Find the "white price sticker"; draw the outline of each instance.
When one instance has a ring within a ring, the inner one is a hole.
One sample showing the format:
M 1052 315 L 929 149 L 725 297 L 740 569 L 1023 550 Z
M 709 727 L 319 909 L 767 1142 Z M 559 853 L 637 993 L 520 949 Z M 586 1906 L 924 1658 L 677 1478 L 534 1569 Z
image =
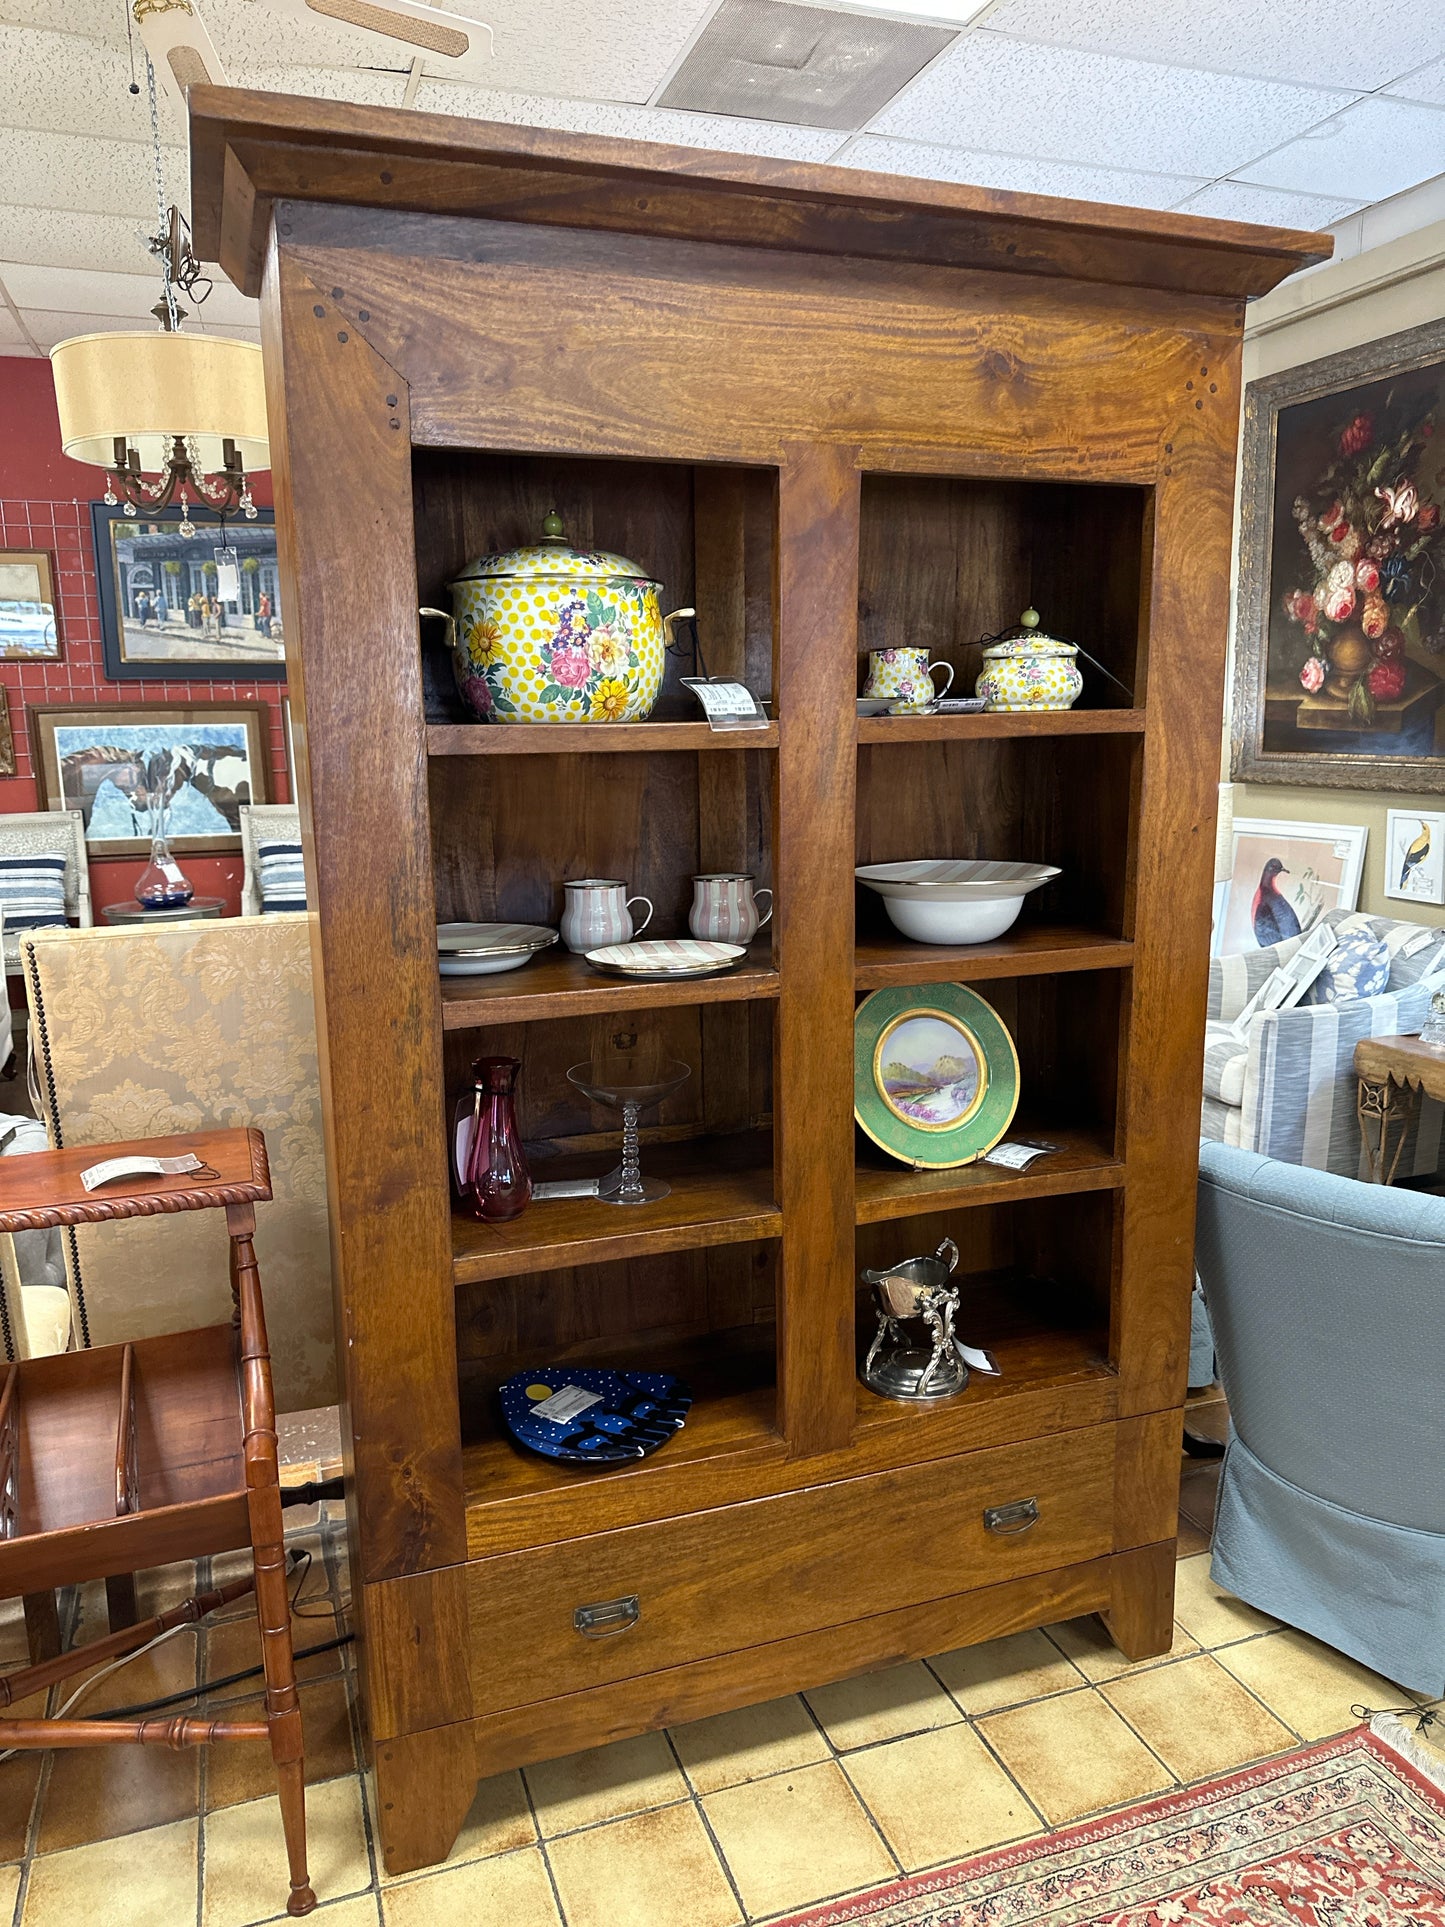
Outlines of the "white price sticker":
M 1016 1170 L 1024 1170 L 1036 1159 L 1056 1147 L 1027 1145 L 1022 1143 L 1002 1142 L 986 1154 L 984 1161 Z
M 144 1156 L 122 1157 L 103 1161 L 82 1171 L 80 1176 L 83 1187 L 90 1192 L 105 1184 L 124 1177 L 186 1175 L 203 1169 L 202 1160 L 194 1154 L 185 1154 L 179 1157 L 163 1158 Z
M 602 1401 L 601 1395 L 574 1384 L 566 1386 L 532 1408 L 532 1415 L 557 1425 L 567 1424 L 592 1406 Z

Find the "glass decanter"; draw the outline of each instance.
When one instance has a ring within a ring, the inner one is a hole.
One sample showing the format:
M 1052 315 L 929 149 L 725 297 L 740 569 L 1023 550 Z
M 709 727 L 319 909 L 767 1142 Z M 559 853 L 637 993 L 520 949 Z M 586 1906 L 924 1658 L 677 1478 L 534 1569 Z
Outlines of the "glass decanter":
M 522 1213 L 532 1196 L 532 1183 L 516 1120 L 514 1094 L 520 1061 L 505 1057 L 485 1057 L 473 1062 L 470 1124 L 465 1151 L 465 1176 L 460 1188 L 473 1216 L 484 1222 L 502 1223 Z M 459 1163 L 464 1122 L 460 1105 L 455 1136 Z
M 190 903 L 194 895 L 194 887 L 178 865 L 163 829 L 152 837 L 149 859 L 134 888 L 134 899 L 146 910 L 160 910 L 180 908 Z

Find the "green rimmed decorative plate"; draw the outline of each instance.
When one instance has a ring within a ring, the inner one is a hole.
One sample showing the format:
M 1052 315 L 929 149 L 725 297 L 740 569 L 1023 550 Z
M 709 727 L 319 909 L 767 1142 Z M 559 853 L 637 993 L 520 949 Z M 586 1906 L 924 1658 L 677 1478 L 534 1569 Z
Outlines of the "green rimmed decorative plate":
M 987 1153 L 1006 1133 L 1018 1104 L 1020 1073 L 1012 1037 L 995 1010 L 975 992 L 961 984 L 939 983 L 877 990 L 862 1001 L 855 1014 L 855 1118 L 869 1139 L 900 1161 L 935 1169 L 968 1164 Z

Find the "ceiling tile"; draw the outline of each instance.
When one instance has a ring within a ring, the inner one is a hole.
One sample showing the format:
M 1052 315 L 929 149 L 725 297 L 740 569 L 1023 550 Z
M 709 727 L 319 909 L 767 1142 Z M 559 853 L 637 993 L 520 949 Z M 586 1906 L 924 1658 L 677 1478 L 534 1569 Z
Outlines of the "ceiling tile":
M 192 304 L 195 317 L 209 331 L 234 325 L 250 328 L 259 328 L 259 301 L 241 293 L 218 266 L 208 263 L 207 272 L 211 278 L 211 289 L 204 301 Z
M 57 0 L 0 0 L 0 23 L 60 30 L 124 46 L 127 41 L 126 10 L 111 0 L 63 0 L 63 5 L 57 5 Z
M 99 311 L 135 322 L 154 322 L 149 311 L 160 296 L 160 273 L 134 274 L 0 262 L 0 280 L 18 309 Z
M 235 69 L 247 66 L 315 67 L 329 69 L 387 64 L 405 71 L 417 50 L 315 14 L 298 20 L 263 4 L 261 0 L 225 0 L 220 4 L 203 2 L 207 28 L 231 79 Z
M 136 324 L 134 318 L 77 311 L 34 310 L 21 308 L 20 312 L 25 325 L 41 348 L 47 352 L 59 341 L 80 335 L 114 331 L 135 332 Z
M 336 68 L 240 64 L 229 71 L 233 85 L 312 98 L 331 99 L 366 105 L 402 107 L 408 75 L 407 71 L 385 72 L 374 69 Z
M 504 6 L 493 0 L 448 0 L 455 10 L 489 22 L 495 31 L 495 59 L 482 62 L 480 82 L 490 89 L 561 95 L 582 84 L 592 98 L 644 104 L 665 80 L 698 25 L 711 13 L 717 0 L 507 0 Z M 429 63 L 428 72 L 440 71 L 436 63 Z
M 15 317 L 8 308 L 0 303 L 0 352 L 10 352 L 16 348 L 29 346 L 25 336 Z
M 147 220 L 137 216 L 75 213 L 49 209 L 0 205 L 0 261 L 138 273 L 150 259 L 146 252 L 145 234 L 156 223 L 153 206 Z
M 846 166 L 985 187 L 1095 201 L 1141 208 L 1166 209 L 1203 184 L 1198 177 L 1151 174 L 1096 168 L 865 136 L 851 142 L 841 162 Z
M 1341 96 L 1267 81 L 1199 73 L 1142 62 L 1031 44 L 979 30 L 964 33 L 950 50 L 878 115 L 867 130 L 985 151 L 1025 154 L 1088 165 L 1214 178 L 1230 173 L 1259 152 L 1262 128 L 1284 141 L 1340 108 Z
M 837 152 L 842 137 L 835 131 L 606 102 L 561 99 L 490 91 L 471 87 L 467 83 L 423 81 L 415 102 L 419 109 L 521 125 L 530 125 L 733 152 L 822 161 Z
M 1229 170 L 1244 181 L 1306 193 L 1348 196 L 1364 203 L 1384 198 L 1438 175 L 1445 166 L 1445 109 L 1376 97 L 1357 103 L 1310 132 L 1249 165 Z
M 1379 88 L 1413 65 L 1445 50 L 1445 9 L 1435 0 L 1283 0 L 1209 0 L 1209 5 L 1160 4 L 1160 0 L 1002 0 L 987 22 L 990 28 L 1027 39 L 1229 73 L 1259 76 L 1363 92 Z
M 138 143 L 0 128 L 0 179 L 7 202 L 15 205 L 137 217 L 148 225 L 155 221 L 155 191 L 150 152 Z M 168 195 L 184 194 L 186 173 L 185 153 L 174 148 L 163 151 Z
M 1177 204 L 1178 211 L 1229 220 L 1301 230 L 1321 229 L 1355 209 L 1360 203 L 1345 198 L 1299 194 L 1227 180 L 1211 184 Z
M 1400 79 L 1385 91 L 1390 95 L 1410 100 L 1445 106 L 1445 58 L 1420 69 Z
M 0 100 L 0 125 L 65 133 L 83 126 L 89 134 L 150 143 L 151 126 L 147 94 L 130 94 L 131 71 L 125 44 L 109 44 L 75 34 L 0 24 L 0 70 L 7 78 Z M 183 117 L 164 95 L 157 94 L 161 140 L 171 145 L 184 139 Z M 145 84 L 143 60 L 139 69 L 142 88 Z

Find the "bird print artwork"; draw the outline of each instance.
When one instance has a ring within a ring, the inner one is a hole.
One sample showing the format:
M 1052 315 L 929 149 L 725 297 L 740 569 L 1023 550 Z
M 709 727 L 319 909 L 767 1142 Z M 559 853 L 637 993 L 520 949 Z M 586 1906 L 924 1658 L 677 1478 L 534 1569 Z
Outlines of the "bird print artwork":
M 1409 887 L 1409 880 L 1414 872 L 1428 861 L 1432 842 L 1429 824 L 1421 821 L 1418 833 L 1403 854 L 1398 888 L 1403 892 Z
M 1277 880 L 1280 875 L 1289 873 L 1279 857 L 1270 857 L 1264 865 L 1259 884 L 1251 906 L 1251 923 L 1255 939 L 1261 948 L 1266 948 L 1301 934 L 1301 923 L 1293 907 L 1280 892 Z

